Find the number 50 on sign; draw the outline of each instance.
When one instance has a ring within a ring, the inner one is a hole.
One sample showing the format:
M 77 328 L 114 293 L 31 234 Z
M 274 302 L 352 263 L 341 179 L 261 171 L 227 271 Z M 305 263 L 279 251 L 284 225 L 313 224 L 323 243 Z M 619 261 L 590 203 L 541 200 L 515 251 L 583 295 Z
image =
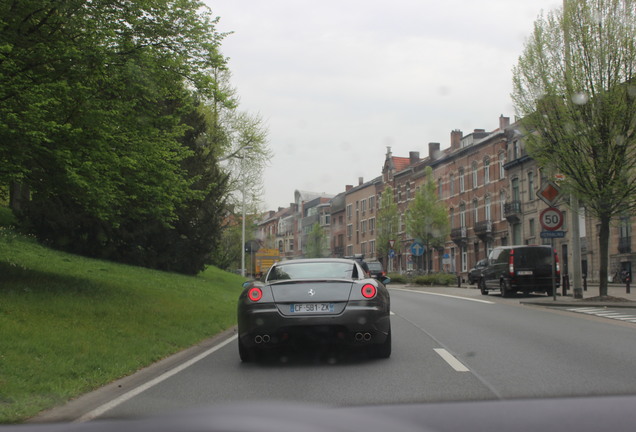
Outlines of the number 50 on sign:
M 549 207 L 541 212 L 540 217 L 540 222 L 543 229 L 550 231 L 558 230 L 563 224 L 563 215 L 561 211 L 553 207 Z

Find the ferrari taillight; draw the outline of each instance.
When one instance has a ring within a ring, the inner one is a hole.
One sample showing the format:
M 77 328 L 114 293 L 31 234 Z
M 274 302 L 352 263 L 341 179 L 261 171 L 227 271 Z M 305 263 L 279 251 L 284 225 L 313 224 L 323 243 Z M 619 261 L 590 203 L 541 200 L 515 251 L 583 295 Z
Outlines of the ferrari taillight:
M 364 297 L 368 299 L 375 297 L 377 290 L 375 286 L 371 284 L 367 284 L 362 287 L 362 288 L 361 292 Z
M 261 299 L 263 295 L 262 290 L 258 287 L 253 287 L 249 289 L 248 293 L 248 297 L 251 301 L 256 302 L 257 302 Z

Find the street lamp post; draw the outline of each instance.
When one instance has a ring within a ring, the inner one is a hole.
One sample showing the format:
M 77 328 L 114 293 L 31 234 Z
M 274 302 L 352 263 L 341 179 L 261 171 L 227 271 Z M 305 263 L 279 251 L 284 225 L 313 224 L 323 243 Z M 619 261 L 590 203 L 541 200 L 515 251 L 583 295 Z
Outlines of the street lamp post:
M 245 153 L 247 150 L 251 150 L 252 146 L 247 146 L 242 148 L 241 165 L 241 176 L 243 181 L 242 194 L 242 230 L 241 253 L 241 276 L 245 278 L 246 273 L 245 264 L 245 238 L 246 222 L 245 224 L 246 214 L 245 210 L 246 204 L 246 198 L 245 200 L 246 192 L 246 180 L 244 170 L 244 165 Z

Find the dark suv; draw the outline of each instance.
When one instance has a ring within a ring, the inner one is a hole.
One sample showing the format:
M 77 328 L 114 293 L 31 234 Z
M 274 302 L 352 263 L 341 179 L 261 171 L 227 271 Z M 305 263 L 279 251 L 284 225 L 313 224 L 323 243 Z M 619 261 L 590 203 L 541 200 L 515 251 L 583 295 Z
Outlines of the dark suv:
M 494 248 L 489 255 L 487 266 L 481 269 L 481 276 L 479 280 L 479 287 L 482 294 L 487 295 L 489 291 L 499 291 L 504 298 L 519 292 L 527 293 L 534 292 L 546 293 L 550 297 L 553 293 L 553 286 L 559 287 L 560 271 L 558 257 L 555 252 L 553 261 L 553 252 L 549 246 L 504 246 Z M 553 274 L 552 263 L 554 263 L 554 286 L 552 278 Z
M 383 277 L 387 275 L 383 268 L 382 264 L 378 261 L 366 261 L 367 266 L 371 277 L 378 279 Z

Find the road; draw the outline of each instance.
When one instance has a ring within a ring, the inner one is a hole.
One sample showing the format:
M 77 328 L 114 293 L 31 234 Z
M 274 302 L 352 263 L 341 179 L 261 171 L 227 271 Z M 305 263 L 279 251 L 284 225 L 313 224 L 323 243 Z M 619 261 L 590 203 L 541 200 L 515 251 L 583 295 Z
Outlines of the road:
M 259 401 L 287 401 L 337 405 L 387 404 L 444 401 L 598 395 L 636 394 L 636 382 L 633 378 L 636 361 L 636 324 L 587 314 L 519 304 L 519 299 L 503 299 L 499 295 L 481 296 L 477 290 L 455 289 L 416 291 L 391 288 L 392 307 L 393 353 L 390 359 L 368 359 L 345 352 L 325 353 L 321 357 L 293 355 L 256 364 L 244 364 L 239 361 L 235 337 L 225 345 L 177 373 L 151 386 L 133 397 L 124 397 L 115 404 L 90 413 L 83 419 L 147 415 L 228 402 Z

